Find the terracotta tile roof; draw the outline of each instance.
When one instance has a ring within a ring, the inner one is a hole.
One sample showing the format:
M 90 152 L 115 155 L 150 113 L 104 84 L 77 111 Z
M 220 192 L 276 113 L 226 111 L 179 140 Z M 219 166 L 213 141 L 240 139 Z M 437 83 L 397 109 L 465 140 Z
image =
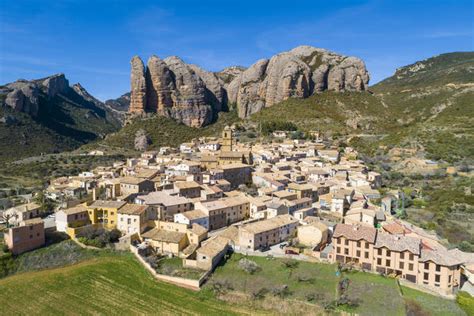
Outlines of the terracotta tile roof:
M 350 240 L 358 241 L 363 239 L 371 243 L 375 243 L 377 232 L 375 228 L 358 225 L 336 224 L 334 232 L 333 237 L 344 237 Z
M 384 230 L 390 234 L 398 235 L 402 235 L 406 234 L 411 233 L 411 231 L 400 224 L 396 222 L 392 222 L 394 223 L 387 224 L 382 226 L 383 231 Z

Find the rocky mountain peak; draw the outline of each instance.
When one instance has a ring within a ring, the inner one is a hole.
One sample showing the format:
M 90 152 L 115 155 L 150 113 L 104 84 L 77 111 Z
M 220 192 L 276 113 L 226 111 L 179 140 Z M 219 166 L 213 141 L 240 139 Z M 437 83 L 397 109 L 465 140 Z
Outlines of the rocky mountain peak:
M 130 112 L 155 112 L 173 118 L 190 126 L 202 126 L 211 122 L 218 112 L 226 109 L 230 103 L 237 106 L 239 116 L 244 118 L 262 109 L 273 105 L 291 97 L 302 98 L 327 90 L 338 91 L 362 91 L 368 89 L 369 75 L 363 61 L 358 58 L 345 56 L 323 49 L 304 45 L 276 55 L 269 59 L 261 59 L 247 69 L 236 66 L 226 68 L 219 72 L 213 73 L 194 65 L 187 64 L 179 57 L 173 56 L 162 59 L 154 55 L 150 57 L 146 67 L 138 56 L 133 57 L 131 63 L 131 101 Z

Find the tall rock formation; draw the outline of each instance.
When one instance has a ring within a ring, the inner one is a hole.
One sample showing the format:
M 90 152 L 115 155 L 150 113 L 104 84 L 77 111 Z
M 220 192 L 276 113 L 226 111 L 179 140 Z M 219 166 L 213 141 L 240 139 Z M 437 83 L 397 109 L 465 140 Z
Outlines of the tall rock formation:
M 231 104 L 237 107 L 239 117 L 243 118 L 291 97 L 302 98 L 327 90 L 336 91 L 362 91 L 368 89 L 369 75 L 362 60 L 337 54 L 330 51 L 309 46 L 300 46 L 290 51 L 278 54 L 269 59 L 261 59 L 247 69 L 240 67 L 229 67 L 217 73 L 206 71 L 195 65 L 188 65 L 179 58 L 174 56 L 162 60 L 155 56 L 149 58 L 146 69 L 139 57 L 134 57 L 131 62 L 132 67 L 131 82 L 132 89 L 129 112 L 156 112 L 161 115 L 173 118 L 189 126 L 199 127 L 211 123 L 219 111 L 225 111 Z
M 269 60 L 260 60 L 231 81 L 227 89 L 228 98 L 229 102 L 237 105 L 239 117 L 244 118 L 258 111 L 262 108 L 271 106 L 290 97 L 305 98 L 313 94 L 327 90 L 336 91 L 363 91 L 368 87 L 369 75 L 362 60 L 354 57 L 346 57 L 329 51 L 308 46 L 301 46 L 289 51 L 274 56 Z
M 142 60 L 138 56 L 134 56 L 131 61 L 131 95 L 130 102 L 129 111 L 135 113 L 142 113 L 146 111 L 146 88 L 145 71 L 145 67 Z

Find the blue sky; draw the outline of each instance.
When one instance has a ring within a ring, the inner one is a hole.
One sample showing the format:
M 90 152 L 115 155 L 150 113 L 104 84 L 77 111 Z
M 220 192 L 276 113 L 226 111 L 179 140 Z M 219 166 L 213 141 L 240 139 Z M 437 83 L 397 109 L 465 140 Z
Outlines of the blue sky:
M 197 64 L 208 70 L 219 70 L 230 65 L 249 66 L 257 60 L 302 44 L 325 48 L 344 54 L 358 56 L 365 61 L 371 75 L 371 84 L 393 74 L 397 67 L 445 52 L 474 50 L 474 1 L 427 1 L 270 1 L 216 1 L 66 0 L 0 0 L 0 85 L 20 78 L 33 79 L 60 72 L 65 73 L 71 83 L 80 82 L 90 93 L 102 100 L 118 97 L 129 90 L 129 61 L 132 56 L 139 55 L 146 60 L 152 53 L 162 57 L 178 55 L 188 62 Z

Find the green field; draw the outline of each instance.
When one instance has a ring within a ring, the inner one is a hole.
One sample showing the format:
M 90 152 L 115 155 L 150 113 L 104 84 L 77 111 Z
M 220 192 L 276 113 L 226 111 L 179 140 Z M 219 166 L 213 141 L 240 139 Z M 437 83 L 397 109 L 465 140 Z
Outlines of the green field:
M 447 300 L 404 287 L 400 288 L 395 280 L 361 272 L 345 272 L 340 276 L 336 276 L 336 265 L 291 261 L 258 257 L 246 257 L 259 265 L 259 270 L 251 274 L 239 268 L 239 261 L 243 256 L 235 253 L 224 264 L 219 266 L 209 281 L 199 293 L 155 280 L 136 260 L 132 254 L 122 252 L 79 250 L 80 255 L 75 255 L 73 243 L 67 241 L 20 256 L 21 267 L 15 275 L 0 279 L 0 315 L 102 314 L 106 315 L 129 314 L 195 314 L 216 315 L 277 313 L 310 314 L 322 314 L 325 307 L 337 298 L 337 284 L 342 277 L 350 280 L 346 295 L 355 306 L 339 305 L 337 309 L 364 315 L 421 315 L 467 315 L 455 302 Z M 216 292 L 216 284 L 225 284 L 225 291 Z M 57 267 L 58 262 L 75 265 Z M 34 298 L 24 304 L 25 298 Z M 51 268 L 46 270 L 34 271 L 41 268 Z
M 246 314 L 250 312 L 243 307 L 229 306 L 213 298 L 209 292 L 198 293 L 161 282 L 157 282 L 135 259 L 131 254 L 121 255 L 111 255 L 84 261 L 78 264 L 66 267 L 49 270 L 19 274 L 0 280 L 0 297 L 1 315 L 25 315 L 90 314 L 119 315 L 140 314 L 166 314 L 183 315 L 196 314 L 217 315 Z
M 402 292 L 405 299 L 410 309 L 415 310 L 422 311 L 428 314 L 433 316 L 454 315 L 465 315 L 462 309 L 457 305 L 455 301 L 446 300 L 406 287 L 402 287 Z
M 344 273 L 339 277 L 335 276 L 336 266 L 327 264 L 304 262 L 299 262 L 292 268 L 288 268 L 282 259 L 269 259 L 262 257 L 245 257 L 256 263 L 260 269 L 252 274 L 248 273 L 239 267 L 239 261 L 245 256 L 238 254 L 233 254 L 225 264 L 218 267 L 205 288 L 215 288 L 215 284 L 225 285 L 230 295 L 235 291 L 247 293 L 250 297 L 255 297 L 255 292 L 260 294 L 259 300 L 278 297 L 288 300 L 296 300 L 305 304 L 313 304 L 315 309 L 320 309 L 335 300 L 337 285 L 342 278 L 349 278 L 349 286 L 344 295 L 353 303 L 353 306 L 341 305 L 336 308 L 360 315 L 404 315 L 408 314 L 415 315 L 466 315 L 454 300 L 445 299 L 404 287 L 400 289 L 396 279 L 387 278 L 374 274 L 353 271 Z M 284 284 L 289 288 L 285 296 L 275 295 L 275 289 L 281 288 Z M 278 300 L 273 303 L 278 304 Z

